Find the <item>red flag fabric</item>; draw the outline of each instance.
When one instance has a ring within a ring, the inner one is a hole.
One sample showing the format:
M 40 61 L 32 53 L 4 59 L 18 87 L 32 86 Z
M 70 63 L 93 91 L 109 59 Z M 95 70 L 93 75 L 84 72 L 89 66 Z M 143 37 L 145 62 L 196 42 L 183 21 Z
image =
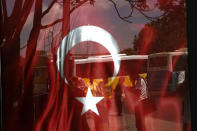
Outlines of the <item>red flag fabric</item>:
M 1 44 L 2 85 L 3 103 L 3 130 L 8 131 L 26 131 L 28 130 L 37 131 L 124 131 L 131 130 L 144 131 L 148 130 L 153 131 L 164 131 L 173 130 L 177 131 L 190 129 L 190 109 L 187 61 L 186 13 L 186 4 L 185 0 L 169 0 L 165 2 L 162 0 L 125 0 L 120 1 L 116 0 L 18 0 L 14 2 L 2 0 L 0 4 L 2 10 L 0 15 L 2 31 Z

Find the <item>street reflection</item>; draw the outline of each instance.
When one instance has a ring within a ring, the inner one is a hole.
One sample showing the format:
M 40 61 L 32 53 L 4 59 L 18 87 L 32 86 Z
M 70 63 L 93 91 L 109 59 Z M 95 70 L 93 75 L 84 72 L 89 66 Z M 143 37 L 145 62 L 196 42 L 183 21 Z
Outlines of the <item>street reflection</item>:
M 190 131 L 190 96 L 188 80 L 187 49 L 186 20 L 186 0 L 2 0 L 0 3 L 1 10 L 0 21 L 1 28 L 0 47 L 1 65 L 2 108 L 3 130 L 8 131 L 41 131 L 45 130 L 50 131 L 78 130 L 105 131 L 130 130 L 145 131 L 167 131 L 171 130 L 176 131 Z M 71 48 L 66 40 L 64 45 L 65 53 L 61 46 L 62 40 L 71 33 L 70 37 L 73 38 L 72 30 L 83 26 L 90 27 L 97 27 L 104 30 L 111 35 L 102 35 L 91 32 L 77 33 L 81 36 L 91 36 L 99 40 L 86 39 L 82 42 L 77 39 L 70 39 L 73 44 Z M 89 87 L 93 97 L 104 97 L 104 99 L 96 104 L 99 115 L 89 110 L 81 116 L 83 105 L 74 97 L 85 97 L 87 93 Z M 116 48 L 108 41 L 104 41 L 112 38 L 117 44 Z M 62 60 L 57 59 L 59 54 L 65 54 Z M 62 63 L 61 70 L 57 66 L 57 60 Z M 113 52 L 111 51 L 114 47 L 116 56 L 112 57 Z M 68 83 L 61 76 L 67 77 Z

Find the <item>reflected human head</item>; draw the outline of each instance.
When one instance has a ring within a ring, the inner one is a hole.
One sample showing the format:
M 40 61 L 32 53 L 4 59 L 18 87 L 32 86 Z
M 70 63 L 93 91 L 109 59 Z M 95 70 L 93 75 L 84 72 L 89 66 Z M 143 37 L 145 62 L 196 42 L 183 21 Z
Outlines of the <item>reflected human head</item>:
M 82 78 L 75 76 L 73 77 L 69 80 L 69 82 L 70 86 L 75 89 L 85 90 L 86 88 L 85 83 Z

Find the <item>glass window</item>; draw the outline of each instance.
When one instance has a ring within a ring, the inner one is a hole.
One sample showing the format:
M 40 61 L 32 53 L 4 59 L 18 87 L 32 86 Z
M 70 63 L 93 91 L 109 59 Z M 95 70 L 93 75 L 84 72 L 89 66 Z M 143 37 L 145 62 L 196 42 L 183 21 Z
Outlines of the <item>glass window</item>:
M 159 57 L 154 57 L 150 58 L 149 63 L 149 67 L 167 67 L 169 63 L 168 64 L 169 58 L 168 56 L 157 56 Z
M 178 55 L 176 56 L 172 56 L 172 62 L 173 70 L 177 71 L 186 70 L 188 68 L 187 59 L 187 55 Z
M 65 130 L 78 131 L 109 131 L 126 130 L 133 131 L 142 129 L 161 131 L 161 127 L 166 131 L 186 130 L 190 122 L 188 100 L 188 88 L 182 88 L 174 94 L 172 93 L 168 96 L 163 95 L 170 93 L 165 90 L 167 83 L 166 81 L 170 79 L 169 72 L 165 70 L 158 72 L 147 72 L 147 60 L 120 60 L 115 58 L 119 55 L 134 56 L 148 55 L 163 52 L 172 52 L 180 47 L 187 48 L 186 15 L 186 0 L 1 0 L 0 3 L 0 57 L 1 76 L 2 104 L 2 117 L 3 131 L 61 131 Z M 139 77 L 147 79 L 148 83 L 153 82 L 149 89 L 165 89 L 162 95 L 159 90 L 155 93 L 149 92 L 150 99 L 143 101 L 139 101 L 139 93 L 135 89 L 136 84 Z M 87 59 L 91 57 L 96 57 L 101 56 L 112 55 L 114 58 L 107 62 L 89 62 L 75 65 L 74 59 Z M 150 59 L 149 67 L 161 67 L 167 68 L 169 58 L 166 56 L 159 56 Z M 173 57 L 173 65 L 178 69 L 188 62 L 180 57 L 180 61 L 175 62 Z M 144 112 L 143 119 L 139 116 Z M 183 75 L 179 75 L 181 81 Z M 145 103 L 142 107 L 139 103 Z M 184 77 L 187 78 L 187 72 Z

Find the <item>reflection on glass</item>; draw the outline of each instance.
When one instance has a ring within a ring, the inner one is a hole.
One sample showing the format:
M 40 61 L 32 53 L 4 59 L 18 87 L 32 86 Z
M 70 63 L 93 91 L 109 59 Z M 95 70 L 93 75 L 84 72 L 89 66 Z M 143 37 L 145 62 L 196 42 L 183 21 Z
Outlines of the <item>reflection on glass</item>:
M 0 38 L 1 55 L 1 86 L 3 99 L 2 104 L 3 131 L 26 131 L 33 130 L 37 131 L 88 130 L 94 131 L 125 130 L 149 130 L 153 131 L 180 130 L 186 131 L 190 130 L 190 108 L 188 79 L 187 56 L 186 17 L 186 0 L 16 0 L 3 0 L 0 2 L 1 10 L 0 21 L 2 34 Z M 87 27 L 97 27 L 106 31 L 109 35 L 98 34 L 94 31 L 90 32 L 79 32 L 83 36 L 93 36 L 95 40 L 86 39 L 80 42 L 71 35 L 71 43 L 77 43 L 70 47 L 68 41 L 64 41 L 64 46 L 65 50 L 62 50 L 61 44 L 63 39 L 74 30 L 84 26 Z M 93 97 L 105 97 L 95 105 L 99 112 L 99 116 L 90 110 L 87 111 L 81 115 L 83 104 L 76 100 L 76 97 L 85 97 L 90 88 Z M 56 62 L 59 62 L 58 54 L 67 54 L 60 61 L 63 65 L 59 71 Z M 148 92 L 148 98 L 144 100 L 139 101 L 140 95 Z M 113 39 L 118 46 L 115 46 L 105 39 Z M 142 85 L 148 89 L 142 88 L 137 89 L 135 85 Z M 60 76 L 66 76 L 68 83 Z M 158 55 L 164 53 L 166 57 Z M 143 84 L 138 82 L 143 81 Z

